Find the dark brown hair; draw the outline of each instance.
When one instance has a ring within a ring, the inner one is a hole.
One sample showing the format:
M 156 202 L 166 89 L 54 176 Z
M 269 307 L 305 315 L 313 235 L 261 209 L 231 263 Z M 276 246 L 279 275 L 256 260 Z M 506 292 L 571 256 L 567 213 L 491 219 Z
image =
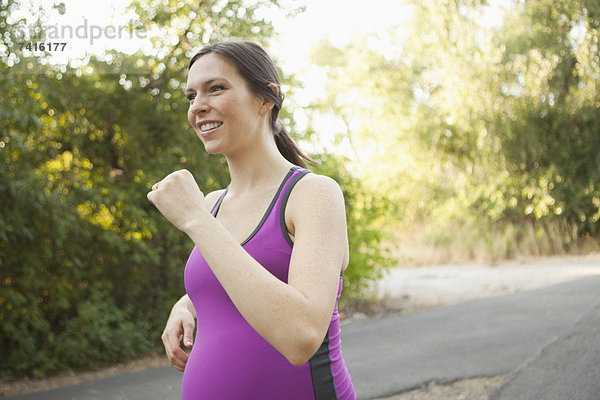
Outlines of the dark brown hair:
M 213 53 L 220 55 L 233 65 L 246 82 L 250 91 L 260 97 L 268 99 L 274 103 L 271 113 L 271 127 L 278 150 L 287 160 L 296 165 L 306 168 L 305 160 L 314 163 L 319 163 L 304 154 L 297 146 L 283 125 L 278 119 L 284 97 L 281 91 L 279 74 L 272 60 L 262 47 L 255 43 L 248 41 L 227 41 L 207 45 L 192 57 L 188 66 L 188 71 L 195 61 L 206 54 Z M 278 89 L 278 94 L 270 88 L 268 84 L 275 84 Z

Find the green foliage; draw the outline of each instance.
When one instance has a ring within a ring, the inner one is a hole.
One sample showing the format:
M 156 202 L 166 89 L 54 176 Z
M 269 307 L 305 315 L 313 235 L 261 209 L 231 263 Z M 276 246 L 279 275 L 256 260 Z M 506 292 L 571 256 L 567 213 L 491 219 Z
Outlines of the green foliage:
M 110 289 L 97 284 L 92 291 L 90 298 L 77 304 L 75 315 L 66 322 L 64 331 L 55 339 L 56 359 L 62 363 L 61 368 L 77 368 L 88 367 L 91 359 L 96 363 L 108 362 L 125 358 L 132 358 L 151 349 L 147 334 L 151 327 L 149 323 L 138 318 L 134 321 L 128 320 L 128 313 L 117 306 L 114 299 L 109 296 Z
M 135 357 L 160 349 L 160 335 L 172 304 L 183 294 L 183 266 L 194 244 L 164 219 L 145 198 L 152 184 L 176 169 L 186 168 L 192 172 L 205 193 L 225 186 L 229 179 L 224 157 L 209 156 L 187 123 L 188 102 L 183 93 L 189 57 L 206 42 L 237 36 L 265 43 L 273 34 L 272 28 L 260 15 L 261 7 L 279 7 L 279 1 L 206 1 L 182 4 L 171 1 L 137 0 L 131 6 L 146 29 L 161 28 L 164 40 L 154 42 L 155 55 L 111 53 L 111 58 L 92 56 L 84 67 L 56 69 L 49 65 L 39 74 L 15 73 L 16 64 L 37 61 L 33 59 L 0 58 L 0 286 L 0 376 L 41 376 L 75 368 L 88 368 Z M 345 276 L 349 292 L 359 290 L 375 271 L 374 263 L 386 264 L 375 248 L 381 237 L 371 223 L 376 214 L 366 216 L 367 224 L 349 226 L 357 266 Z M 346 183 L 352 221 L 359 221 L 358 211 L 371 199 L 355 181 L 347 177 L 340 162 L 330 171 Z M 21 3 L 17 1 L 0 1 L 0 31 L 10 48 L 16 41 L 9 16 Z M 281 113 L 287 125 L 295 127 L 290 113 Z M 291 76 L 285 77 L 286 83 L 293 85 Z M 118 71 L 138 71 L 144 73 L 122 73 Z

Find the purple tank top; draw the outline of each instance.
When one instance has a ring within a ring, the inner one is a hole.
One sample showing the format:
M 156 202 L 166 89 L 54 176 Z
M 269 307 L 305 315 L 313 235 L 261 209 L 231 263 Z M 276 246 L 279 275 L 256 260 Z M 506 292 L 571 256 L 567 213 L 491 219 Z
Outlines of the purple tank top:
M 336 302 L 328 331 L 319 349 L 307 363 L 298 367 L 294 366 L 252 328 L 239 312 L 196 247 L 194 247 L 185 267 L 185 288 L 197 312 L 197 326 L 194 344 L 183 375 L 182 400 L 291 400 L 326 399 L 355 400 L 356 395 L 342 355 L 337 300 L 340 296 L 342 287 L 342 276 L 340 280 Z M 283 282 L 287 282 L 289 265 L 293 243 L 288 234 L 284 218 L 284 210 L 292 188 L 309 171 L 298 167 L 292 167 L 284 179 L 260 222 L 254 231 L 242 244 L 243 248 L 266 269 Z M 228 186 L 213 208 L 212 214 L 216 216 L 223 198 L 227 192 Z

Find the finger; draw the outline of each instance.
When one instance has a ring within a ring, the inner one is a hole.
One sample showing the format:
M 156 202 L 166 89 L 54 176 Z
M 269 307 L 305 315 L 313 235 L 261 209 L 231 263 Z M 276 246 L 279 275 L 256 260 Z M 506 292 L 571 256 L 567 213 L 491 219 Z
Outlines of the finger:
M 170 334 L 165 332 L 161 337 L 166 354 L 170 362 L 172 362 L 177 358 L 173 351 L 180 348 L 179 344 L 179 340 L 175 338 Z
M 183 325 L 184 330 L 183 341 L 184 346 L 189 347 L 193 346 L 193 337 L 194 323 L 184 322 Z
M 170 361 L 170 365 L 174 367 L 176 369 L 182 372 L 184 371 L 186 364 L 186 362 L 179 360 L 175 359 L 175 360 Z
M 176 366 L 178 365 L 171 364 L 171 366 L 172 366 L 176 369 L 181 372 L 184 372 L 184 367 Z
M 172 352 L 168 346 L 165 346 L 165 350 L 170 363 L 173 367 L 181 371 L 185 368 L 189 355 L 186 353 L 178 346 Z
M 185 364 L 189 358 L 189 355 L 180 347 L 176 347 L 178 348 L 173 349 L 172 356 L 172 361 L 178 361 L 180 364 L 185 365 Z
M 185 368 L 185 364 L 180 362 L 176 360 L 171 361 L 170 359 L 170 365 L 176 369 L 182 372 L 183 372 L 184 368 Z
M 182 350 L 181 348 L 176 348 L 173 353 L 173 358 L 170 359 L 170 361 L 171 365 L 179 370 L 183 371 L 186 365 L 189 358 L 189 355 Z

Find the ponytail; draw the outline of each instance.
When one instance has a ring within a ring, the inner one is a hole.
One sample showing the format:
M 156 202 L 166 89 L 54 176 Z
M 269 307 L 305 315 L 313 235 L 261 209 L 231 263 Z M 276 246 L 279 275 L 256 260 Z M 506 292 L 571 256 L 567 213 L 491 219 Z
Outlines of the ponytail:
M 320 164 L 319 162 L 313 159 L 302 152 L 295 143 L 288 133 L 286 129 L 278 119 L 272 128 L 275 142 L 280 153 L 290 162 L 303 168 L 308 168 L 305 160 L 314 164 Z

